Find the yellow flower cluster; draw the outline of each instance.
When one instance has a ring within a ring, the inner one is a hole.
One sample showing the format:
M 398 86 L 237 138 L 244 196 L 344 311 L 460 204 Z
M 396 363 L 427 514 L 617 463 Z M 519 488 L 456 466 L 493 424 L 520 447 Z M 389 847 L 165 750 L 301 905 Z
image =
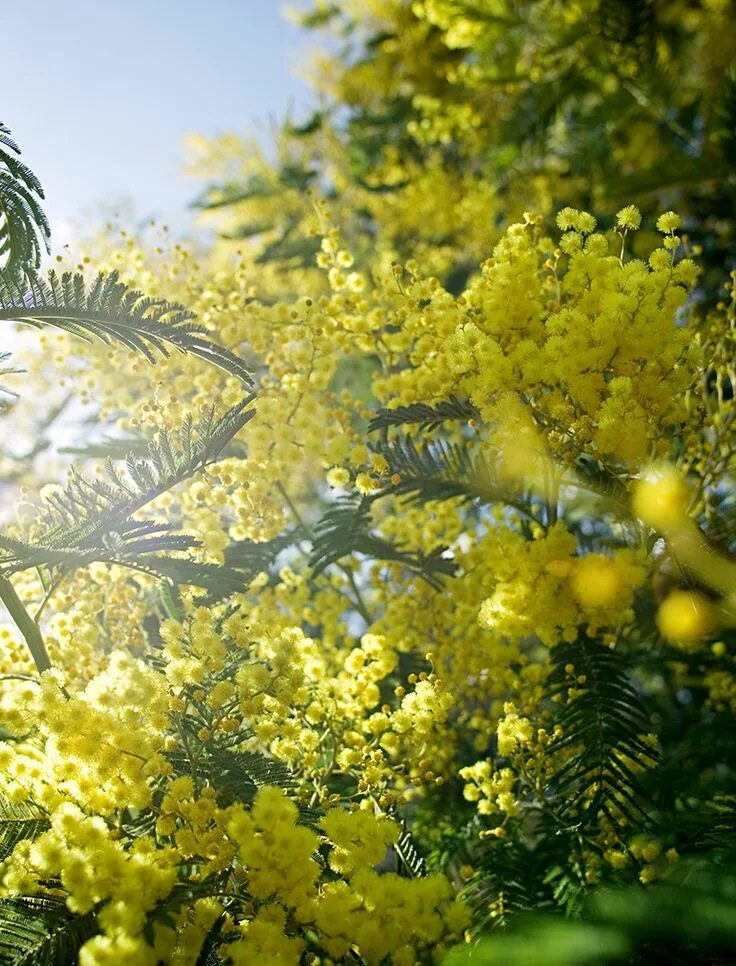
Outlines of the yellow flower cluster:
M 6 792 L 12 800 L 22 801 L 29 797 L 49 810 L 65 799 L 101 812 L 127 807 L 144 808 L 150 803 L 152 781 L 166 767 L 162 755 L 165 733 L 169 723 L 169 697 L 163 677 L 126 652 L 116 651 L 109 657 L 104 671 L 91 680 L 81 692 L 69 695 L 56 672 L 48 672 L 39 686 L 26 685 L 18 696 L 24 703 L 22 736 L 37 730 L 37 740 L 26 748 L 8 743 L 2 745 L 5 762 L 2 779 Z
M 365 962 L 378 964 L 390 953 L 408 963 L 463 932 L 469 915 L 455 900 L 451 884 L 441 876 L 412 880 L 375 872 L 401 831 L 392 820 L 364 809 L 328 808 L 318 827 L 302 825 L 297 805 L 278 787 L 262 786 L 249 806 L 243 798 L 224 808 L 216 785 L 197 777 L 197 756 L 203 761 L 224 706 L 242 684 L 222 680 L 210 688 L 223 662 L 204 608 L 197 608 L 185 628 L 170 621 L 164 629 L 173 681 L 120 651 L 111 654 L 106 667 L 80 693 L 70 694 L 55 672 L 47 672 L 36 686 L 27 726 L 34 733 L 26 744 L 2 744 L 2 792 L 10 801 L 40 809 L 39 823 L 48 829 L 19 844 L 2 866 L 2 894 L 45 894 L 48 881 L 60 880 L 69 909 L 82 915 L 96 908 L 100 932 L 82 947 L 80 964 L 92 966 L 125 960 L 149 966 L 159 962 L 192 963 L 214 920 L 224 916 L 232 962 L 257 963 L 263 955 L 284 963 L 299 963 L 308 934 L 316 930 L 324 949 L 337 957 L 354 950 Z M 177 731 L 177 713 L 185 700 L 198 702 L 191 709 L 211 707 L 209 726 L 190 736 Z M 192 902 L 175 904 L 169 923 L 157 920 L 156 911 L 187 874 Z M 237 883 L 226 906 L 207 897 L 208 884 L 222 876 Z M 185 686 L 180 683 L 182 657 L 176 643 L 186 636 L 196 671 Z M 257 713 L 248 720 L 230 709 L 244 744 L 256 730 Z M 172 766 L 184 754 L 190 772 L 175 777 Z M 126 824 L 145 814 L 152 817 L 131 835 Z M 328 844 L 328 874 L 319 849 Z M 368 640 L 364 655 L 381 655 Z M 253 710 L 252 689 L 244 703 Z
M 324 205 L 316 205 L 315 231 L 322 235 L 317 268 L 302 271 L 298 293 L 256 301 L 252 282 L 278 284 L 246 256 L 236 264 L 201 265 L 183 248 L 164 256 L 149 289 L 193 304 L 214 336 L 257 361 L 260 375 L 258 416 L 205 473 L 165 494 L 152 508 L 159 520 L 174 514 L 201 542 L 200 559 L 219 564 L 232 551 L 263 550 L 262 566 L 229 601 L 207 603 L 187 589 L 168 603 L 152 578 L 97 564 L 81 575 L 74 600 L 63 585 L 47 596 L 35 577 L 17 585 L 27 604 L 42 605 L 41 623 L 59 670 L 37 680 L 2 682 L 2 725 L 19 740 L 2 744 L 3 792 L 12 803 L 42 808 L 49 827 L 34 843 L 21 843 L 2 869 L 5 893 L 42 893 L 55 875 L 74 911 L 100 907 L 100 932 L 82 951 L 84 966 L 120 961 L 189 963 L 216 923 L 233 963 L 294 962 L 317 947 L 329 956 L 409 964 L 436 955 L 466 927 L 467 914 L 444 876 L 413 880 L 378 870 L 401 835 L 397 820 L 435 807 L 447 788 L 475 833 L 504 836 L 567 752 L 548 754 L 555 711 L 546 687 L 552 649 L 562 643 L 617 645 L 633 627 L 635 595 L 646 595 L 651 546 L 635 517 L 669 537 L 690 504 L 680 476 L 645 475 L 629 501 L 627 486 L 667 444 L 663 430 L 681 425 L 701 352 L 684 323 L 685 304 L 697 273 L 690 260 L 676 258 L 678 221 L 669 213 L 659 220 L 666 241 L 646 261 L 613 251 L 642 221 L 633 205 L 619 212 L 615 237 L 598 233 L 592 214 L 570 208 L 559 213 L 560 245 L 542 237 L 535 215 L 511 226 L 470 280 L 451 291 L 416 262 L 398 266 L 384 250 L 360 271 Z M 121 401 L 130 407 L 125 428 L 146 432 L 181 426 L 189 412 L 206 413 L 211 398 L 234 402 L 237 388 L 187 358 L 168 360 L 151 394 L 149 370 L 123 353 L 113 373 L 102 353 L 90 356 L 86 376 L 108 413 Z M 468 453 L 472 472 L 462 480 L 460 456 L 438 479 L 450 496 L 404 503 L 411 468 L 391 466 L 393 429 L 380 445 L 366 443 L 365 422 L 377 406 L 429 405 L 466 399 L 476 415 L 442 424 L 449 454 Z M 320 570 L 313 564 L 319 516 L 338 497 L 366 500 L 373 543 L 401 548 L 394 555 L 347 554 Z M 249 775 L 254 761 L 288 768 L 290 797 Z M 439 589 L 406 559 L 425 561 L 437 552 L 456 570 Z M 731 677 L 715 670 L 708 680 L 714 707 L 733 706 Z M 17 634 L 1 637 L 4 671 L 21 671 Z M 608 491 L 583 475 L 582 455 L 608 473 Z M 598 851 L 621 852 L 619 828 L 598 835 Z M 111 262 L 134 274 L 140 257 L 134 246 Z M 701 650 L 710 625 L 688 630 L 684 646 Z M 564 696 L 572 702 L 586 683 L 576 671 Z M 190 888 L 191 901 L 175 906 L 176 886 Z M 594 854 L 586 850 L 587 876 L 600 874 Z
M 675 318 L 698 274 L 694 263 L 686 258 L 675 262 L 670 246 L 653 250 L 647 263 L 637 259 L 625 261 L 610 252 L 608 237 L 595 231 L 595 218 L 572 209 L 561 212 L 559 223 L 566 230 L 558 247 L 538 235 L 533 218 L 511 227 L 463 294 L 453 298 L 436 280 L 411 277 L 405 286 L 409 304 L 400 314 L 401 332 L 384 340 L 391 351 L 387 361 L 393 370 L 402 354 L 412 363 L 375 382 L 376 393 L 393 405 L 421 399 L 430 403 L 462 392 L 491 424 L 498 419 L 498 403 L 512 388 L 532 406 L 536 420 L 546 428 L 546 440 L 556 455 L 573 458 L 583 451 L 636 464 L 649 457 L 661 439 L 661 429 L 679 417 L 675 399 L 688 386 L 695 360 L 687 332 L 676 325 Z
M 519 811 L 516 799 L 515 788 L 517 778 L 512 769 L 506 768 L 494 770 L 490 761 L 486 759 L 464 768 L 460 772 L 460 776 L 465 780 L 464 796 L 468 801 L 476 802 L 479 814 L 488 815 L 500 811 L 512 817 L 517 815 Z
M 493 577 L 495 584 L 494 593 L 482 602 L 478 615 L 478 623 L 496 636 L 519 640 L 533 633 L 550 646 L 560 640 L 574 641 L 577 637 L 579 624 L 587 623 L 591 634 L 608 625 L 616 626 L 631 619 L 632 592 L 643 580 L 643 571 L 630 550 L 620 550 L 611 558 L 595 554 L 575 559 L 576 540 L 559 521 L 538 539 L 531 541 L 509 531 L 490 532 L 486 540 L 486 547 L 495 563 Z

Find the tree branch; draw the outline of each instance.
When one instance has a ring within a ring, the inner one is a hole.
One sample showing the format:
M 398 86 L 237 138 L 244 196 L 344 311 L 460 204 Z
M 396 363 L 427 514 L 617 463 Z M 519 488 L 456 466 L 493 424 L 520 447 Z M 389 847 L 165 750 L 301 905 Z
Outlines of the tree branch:
M 11 582 L 7 577 L 0 575 L 0 597 L 8 612 L 23 636 L 39 673 L 51 668 L 51 663 L 38 625 L 29 614 L 16 592 Z

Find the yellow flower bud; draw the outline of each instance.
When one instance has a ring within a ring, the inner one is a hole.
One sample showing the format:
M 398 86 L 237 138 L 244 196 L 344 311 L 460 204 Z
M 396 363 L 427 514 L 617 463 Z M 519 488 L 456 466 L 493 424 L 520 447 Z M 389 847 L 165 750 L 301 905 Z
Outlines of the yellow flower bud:
M 611 607 L 616 604 L 625 588 L 620 575 L 613 561 L 599 554 L 590 554 L 579 561 L 572 578 L 572 591 L 584 607 L 597 608 Z
M 693 592 L 678 590 L 670 594 L 659 608 L 657 615 L 657 623 L 660 631 L 664 637 L 673 642 L 685 645 L 693 645 L 713 632 L 718 625 L 717 612 L 715 606 L 703 595 Z
M 663 467 L 654 470 L 638 481 L 633 498 L 633 509 L 635 514 L 654 529 L 665 530 L 675 528 L 686 520 L 689 501 L 689 493 L 686 483 L 675 469 L 670 467 Z

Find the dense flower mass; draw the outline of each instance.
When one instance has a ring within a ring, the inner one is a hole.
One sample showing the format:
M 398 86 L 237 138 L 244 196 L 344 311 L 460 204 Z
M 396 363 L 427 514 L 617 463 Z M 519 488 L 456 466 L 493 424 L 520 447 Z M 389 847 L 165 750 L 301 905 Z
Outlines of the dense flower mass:
M 107 231 L 76 266 L 83 291 L 89 262 L 147 293 L 142 312 L 185 304 L 201 323 L 210 353 L 171 353 L 149 365 L 155 343 L 78 343 L 74 326 L 27 344 L 24 363 L 41 390 L 74 389 L 108 435 L 82 449 L 90 481 L 74 472 L 64 487 L 57 453 L 44 443 L 25 462 L 3 455 L 3 475 L 18 488 L 17 515 L 0 541 L 0 595 L 13 619 L 0 629 L 0 931 L 17 911 L 68 938 L 67 959 L 84 965 L 429 963 L 537 906 L 577 916 L 594 887 L 674 883 L 681 860 L 704 860 L 732 816 L 736 777 L 729 757 L 736 710 L 736 520 L 733 503 L 736 276 L 721 277 L 733 244 L 733 221 L 713 177 L 698 187 L 692 159 L 727 165 L 728 136 L 712 119 L 726 109 L 717 90 L 733 45 L 723 2 L 652 4 L 651 22 L 628 21 L 629 4 L 369 0 L 314 7 L 309 25 L 331 25 L 357 49 L 316 69 L 329 109 L 281 135 L 278 159 L 230 138 L 200 148 L 199 170 L 228 173 L 200 199 L 222 236 L 207 247 Z M 255 417 L 242 375 L 210 346 L 228 347 L 255 373 Z M 21 397 L 11 414 L 19 433 L 41 433 L 39 413 Z M 681 80 L 668 108 L 645 52 Z M 117 467 L 96 460 L 121 454 L 120 437 L 132 455 Z

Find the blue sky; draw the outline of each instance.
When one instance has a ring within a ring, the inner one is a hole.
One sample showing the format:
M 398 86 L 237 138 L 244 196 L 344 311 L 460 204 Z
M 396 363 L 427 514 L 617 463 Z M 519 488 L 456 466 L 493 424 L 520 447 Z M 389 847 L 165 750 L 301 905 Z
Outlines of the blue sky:
M 310 91 L 296 75 L 314 39 L 285 20 L 279 0 L 39 0 L 2 0 L 4 95 L 0 104 L 0 119 L 11 128 L 26 161 L 44 184 L 55 247 L 117 211 L 134 213 L 137 218 L 157 217 L 181 228 L 188 224 L 187 204 L 197 192 L 199 184 L 183 174 L 185 137 L 192 133 L 205 134 L 266 132 L 269 119 L 281 118 L 289 106 L 304 113 L 310 102 Z M 291 0 L 290 6 L 304 8 L 310 4 Z

